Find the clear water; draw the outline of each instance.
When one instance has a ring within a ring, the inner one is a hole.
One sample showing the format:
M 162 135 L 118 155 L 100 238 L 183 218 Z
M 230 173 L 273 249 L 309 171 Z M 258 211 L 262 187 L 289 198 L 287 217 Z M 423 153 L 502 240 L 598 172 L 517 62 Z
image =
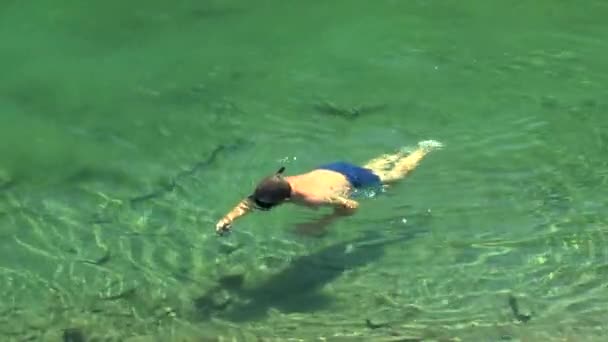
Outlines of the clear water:
M 356 1 L 108 1 L 86 2 L 41 0 L 36 2 L 5 1 L 0 4 L 0 139 L 0 334 L 4 340 L 76 340 L 79 336 L 94 340 L 199 341 L 204 338 L 331 340 L 439 340 L 604 341 L 608 330 L 608 228 L 606 187 L 608 182 L 608 58 L 608 4 L 604 1 Z M 338 158 L 360 163 L 377 155 L 410 146 L 423 139 L 440 139 L 447 147 L 430 155 L 406 181 L 377 198 L 362 200 L 360 213 L 336 223 L 323 238 L 295 235 L 295 226 L 321 215 L 289 206 L 268 214 L 253 214 L 236 223 L 234 234 L 220 239 L 214 233 L 214 223 L 262 177 L 284 163 L 292 174 Z

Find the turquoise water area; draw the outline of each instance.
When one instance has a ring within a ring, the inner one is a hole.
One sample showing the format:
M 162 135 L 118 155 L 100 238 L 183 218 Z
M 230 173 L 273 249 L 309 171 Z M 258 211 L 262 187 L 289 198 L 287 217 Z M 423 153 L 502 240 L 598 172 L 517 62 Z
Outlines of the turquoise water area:
M 0 335 L 3 341 L 199 341 L 204 340 L 401 341 L 408 340 L 477 341 L 605 341 L 608 334 L 608 228 L 606 187 L 608 183 L 608 2 L 444 0 L 227 1 L 4 1 L 0 5 L 0 139 Z M 295 234 L 296 227 L 324 214 L 287 206 L 268 213 L 255 213 L 237 222 L 231 235 L 219 238 L 214 232 L 215 222 L 252 189 L 257 180 L 285 164 L 290 175 L 339 158 L 361 163 L 380 154 L 413 147 L 422 139 L 439 139 L 446 147 L 429 155 L 408 179 L 379 196 L 362 200 L 358 214 L 334 223 L 323 237 Z

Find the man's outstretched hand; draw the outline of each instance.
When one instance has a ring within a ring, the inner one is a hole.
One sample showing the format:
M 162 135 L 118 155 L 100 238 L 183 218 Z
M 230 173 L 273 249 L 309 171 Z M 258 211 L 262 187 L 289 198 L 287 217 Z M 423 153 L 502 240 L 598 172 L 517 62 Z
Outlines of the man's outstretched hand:
M 226 218 L 222 218 L 216 225 L 216 233 L 220 236 L 230 232 L 232 221 Z

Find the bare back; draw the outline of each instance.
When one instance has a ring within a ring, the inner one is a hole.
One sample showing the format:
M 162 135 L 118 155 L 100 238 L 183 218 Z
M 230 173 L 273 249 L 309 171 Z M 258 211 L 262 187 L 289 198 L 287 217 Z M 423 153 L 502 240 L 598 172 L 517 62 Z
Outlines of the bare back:
M 286 177 L 295 191 L 296 196 L 294 196 L 296 201 L 313 206 L 325 204 L 327 201 L 326 199 L 333 196 L 347 196 L 352 190 L 351 184 L 344 175 L 330 170 L 317 169 L 303 174 Z

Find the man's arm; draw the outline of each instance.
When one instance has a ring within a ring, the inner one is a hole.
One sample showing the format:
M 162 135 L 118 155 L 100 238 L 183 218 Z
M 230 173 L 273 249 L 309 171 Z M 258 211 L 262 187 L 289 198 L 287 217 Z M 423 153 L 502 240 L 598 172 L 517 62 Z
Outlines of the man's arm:
M 347 213 L 353 213 L 359 207 L 359 203 L 357 201 L 340 196 L 335 195 L 327 198 L 327 202 L 326 203 L 332 206 L 337 210 Z
M 254 207 L 253 203 L 249 198 L 245 198 L 239 202 L 236 206 L 221 219 L 220 219 L 216 225 L 216 232 L 220 235 L 229 230 L 232 224 L 237 218 L 241 217 L 251 211 Z
M 334 210 L 318 219 L 311 222 L 302 223 L 296 225 L 297 231 L 306 235 L 311 235 L 318 236 L 324 234 L 328 226 L 336 220 L 345 216 L 354 214 L 359 205 L 359 202 L 340 196 L 332 196 L 325 198 L 321 201 L 315 201 L 315 203 L 331 206 Z

